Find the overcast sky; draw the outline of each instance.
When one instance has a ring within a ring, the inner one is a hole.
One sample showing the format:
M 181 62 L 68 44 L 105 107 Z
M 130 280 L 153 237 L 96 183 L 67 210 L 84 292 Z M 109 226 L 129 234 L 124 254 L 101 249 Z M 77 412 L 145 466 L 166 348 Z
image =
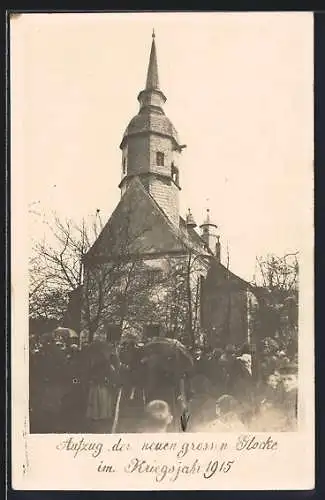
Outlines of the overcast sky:
M 151 42 L 151 31 L 155 27 L 160 84 L 167 98 L 165 111 L 178 131 L 182 143 L 186 144 L 180 167 L 182 216 L 190 206 L 198 224 L 202 222 L 207 205 L 220 231 L 224 261 L 228 243 L 232 270 L 247 279 L 252 278 L 256 256 L 271 253 L 281 255 L 311 245 L 313 161 L 313 30 L 312 13 L 190 14 L 25 14 L 12 21 L 11 70 L 13 148 L 21 153 L 12 156 L 13 179 L 20 178 L 24 185 L 26 206 L 36 201 L 46 214 L 54 210 L 63 216 L 79 219 L 100 209 L 103 217 L 107 220 L 120 198 L 118 186 L 121 170 L 120 141 L 128 122 L 138 112 L 137 93 L 144 88 Z M 45 227 L 37 216 L 31 216 L 30 227 L 34 237 L 42 237 Z

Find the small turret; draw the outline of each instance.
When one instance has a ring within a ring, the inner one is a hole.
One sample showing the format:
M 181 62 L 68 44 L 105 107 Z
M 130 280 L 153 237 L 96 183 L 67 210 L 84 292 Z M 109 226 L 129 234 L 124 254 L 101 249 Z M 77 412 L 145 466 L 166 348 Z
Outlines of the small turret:
M 210 216 L 210 211 L 211 210 L 207 209 L 206 217 L 203 223 L 200 227 L 202 231 L 201 237 L 205 242 L 212 252 L 216 255 L 217 255 L 218 247 L 218 243 L 220 246 L 218 231 L 217 233 L 218 226 L 212 222 L 211 223 Z M 219 249 L 219 255 L 220 253 L 220 247 Z
M 188 209 L 188 212 L 186 216 L 186 225 L 189 229 L 190 228 L 194 229 L 197 225 L 194 219 L 193 214 L 192 214 L 190 209 Z

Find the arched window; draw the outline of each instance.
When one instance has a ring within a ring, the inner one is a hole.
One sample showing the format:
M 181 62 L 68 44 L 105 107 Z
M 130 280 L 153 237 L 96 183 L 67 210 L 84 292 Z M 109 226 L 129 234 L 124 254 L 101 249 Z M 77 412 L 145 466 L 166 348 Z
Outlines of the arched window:
M 122 165 L 123 163 L 123 174 L 126 174 L 126 157 L 124 157 L 123 160 Z

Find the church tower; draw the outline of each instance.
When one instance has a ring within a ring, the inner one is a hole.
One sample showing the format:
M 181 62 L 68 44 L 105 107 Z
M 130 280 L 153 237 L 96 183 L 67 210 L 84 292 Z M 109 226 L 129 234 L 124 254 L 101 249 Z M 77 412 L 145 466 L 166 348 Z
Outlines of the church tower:
M 153 31 L 151 49 L 145 89 L 139 93 L 138 98 L 140 106 L 138 114 L 131 120 L 124 134 L 120 147 L 122 151 L 121 179 L 120 186 L 122 196 L 128 188 L 131 179 L 136 176 L 140 179 L 143 185 L 174 225 L 179 227 L 179 193 L 180 189 L 179 158 L 182 150 L 185 146 L 180 144 L 176 130 L 164 112 L 163 108 L 166 98 L 159 85 L 157 56 L 155 35 Z

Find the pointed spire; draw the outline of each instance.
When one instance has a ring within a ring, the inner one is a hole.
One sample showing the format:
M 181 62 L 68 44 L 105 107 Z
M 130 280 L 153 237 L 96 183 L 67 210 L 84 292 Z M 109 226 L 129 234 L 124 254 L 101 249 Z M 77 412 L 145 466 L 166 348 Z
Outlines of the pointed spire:
M 160 114 L 164 114 L 163 106 L 167 99 L 159 87 L 158 68 L 156 48 L 155 39 L 155 33 L 153 29 L 152 38 L 152 42 L 150 54 L 149 64 L 147 74 L 146 85 L 145 89 L 140 92 L 138 96 L 138 100 L 140 104 L 140 109 L 139 114 L 144 113 L 151 112 Z
M 152 42 L 149 63 L 146 84 L 146 90 L 159 89 L 158 66 L 157 61 L 157 57 L 155 39 L 155 32 L 153 29 L 152 38 Z

